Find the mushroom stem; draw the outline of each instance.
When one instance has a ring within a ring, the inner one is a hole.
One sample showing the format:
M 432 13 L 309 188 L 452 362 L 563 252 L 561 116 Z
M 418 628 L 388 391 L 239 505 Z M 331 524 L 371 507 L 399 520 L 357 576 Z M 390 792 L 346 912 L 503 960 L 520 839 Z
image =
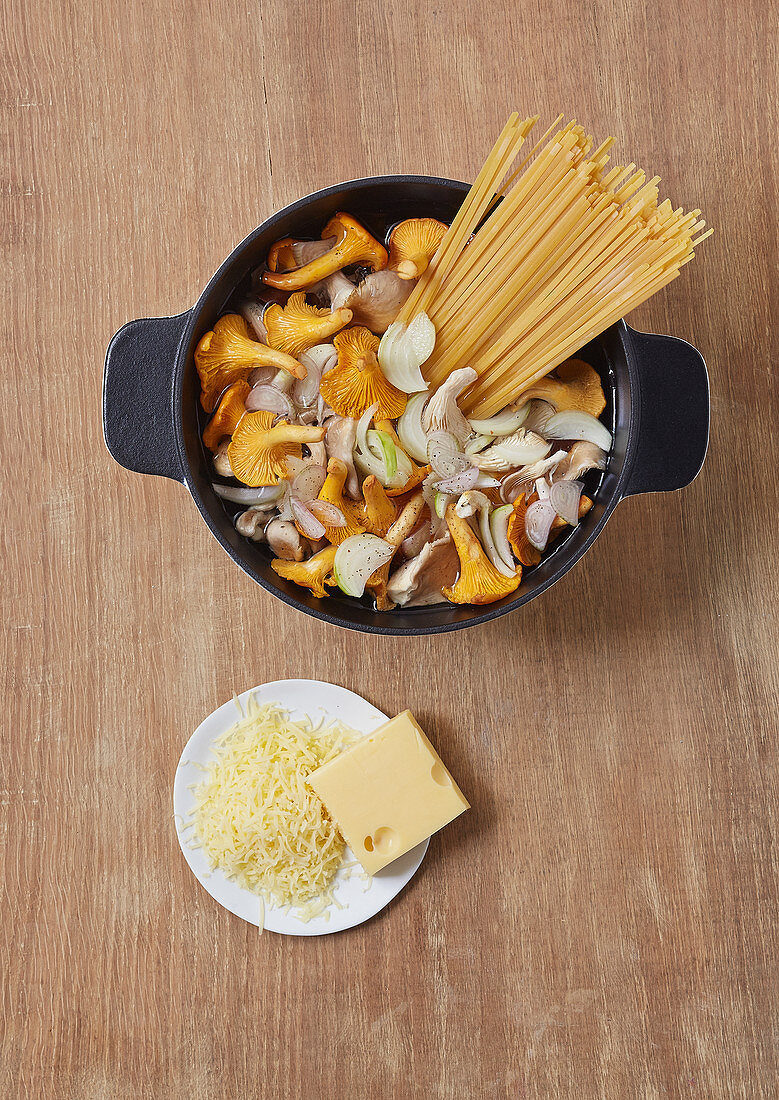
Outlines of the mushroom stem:
M 267 271 L 263 274 L 263 281 L 269 286 L 288 291 L 296 291 L 320 282 L 350 264 L 367 263 L 374 271 L 386 267 L 388 260 L 387 250 L 357 222 L 347 214 L 337 213 L 322 231 L 323 239 L 335 236 L 335 245 L 324 254 L 289 272 Z

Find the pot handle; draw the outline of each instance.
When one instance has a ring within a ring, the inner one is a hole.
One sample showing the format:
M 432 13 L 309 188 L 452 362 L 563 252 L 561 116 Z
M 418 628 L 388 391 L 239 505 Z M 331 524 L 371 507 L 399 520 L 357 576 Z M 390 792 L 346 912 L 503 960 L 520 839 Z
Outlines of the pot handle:
M 623 497 L 648 492 L 677 490 L 691 483 L 701 469 L 707 452 L 709 432 L 709 382 L 704 358 L 696 348 L 680 338 L 638 332 L 627 327 L 637 369 L 639 414 L 639 438 L 633 465 Z
M 184 483 L 184 476 L 177 453 L 172 405 L 174 365 L 179 344 L 190 315 L 188 311 L 177 316 L 134 320 L 123 326 L 112 338 L 106 354 L 103 387 L 103 423 L 105 440 L 109 452 L 120 465 L 134 472 L 164 476 Z

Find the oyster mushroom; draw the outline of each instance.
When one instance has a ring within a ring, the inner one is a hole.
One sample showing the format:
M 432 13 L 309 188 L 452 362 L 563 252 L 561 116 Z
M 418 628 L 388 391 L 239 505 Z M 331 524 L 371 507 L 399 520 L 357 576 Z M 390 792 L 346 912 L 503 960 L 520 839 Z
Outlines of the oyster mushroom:
M 265 537 L 271 550 L 277 557 L 287 561 L 299 562 L 303 560 L 304 554 L 304 542 L 297 528 L 293 522 L 277 518 L 270 521 L 265 529 Z
M 215 472 L 222 477 L 232 477 L 233 473 L 227 452 L 229 445 L 229 440 L 226 440 L 219 445 L 214 454 L 213 461 Z
M 442 589 L 455 584 L 459 568 L 459 558 L 448 530 L 442 537 L 426 544 L 418 555 L 405 563 L 390 577 L 387 587 L 387 596 L 399 606 L 426 606 L 442 602 Z
M 237 531 L 242 535 L 256 542 L 266 541 L 265 530 L 272 520 L 272 516 L 267 510 L 256 507 L 251 507 L 236 518 L 235 525 Z
M 424 431 L 428 434 L 434 431 L 444 431 L 452 435 L 462 447 L 473 433 L 470 424 L 457 405 L 457 398 L 477 377 L 477 373 L 473 368 L 465 367 L 454 371 L 429 399 L 423 413 L 422 424 Z
M 565 458 L 561 460 L 555 472 L 554 480 L 577 480 L 582 474 L 591 469 L 605 470 L 606 461 L 606 452 L 596 445 L 588 441 L 577 441 L 571 448 Z
M 348 496 L 355 500 L 359 499 L 360 493 L 358 476 L 354 462 L 353 454 L 357 439 L 357 421 L 351 418 L 334 415 L 325 420 L 325 435 L 324 440 L 327 453 L 329 457 L 338 459 L 345 464 L 347 469 L 346 490 Z
M 247 382 L 240 380 L 233 383 L 225 390 L 211 419 L 203 432 L 203 442 L 206 447 L 213 452 L 217 451 L 222 441 L 232 436 L 235 429 L 246 410 L 246 400 L 252 390 Z
M 206 412 L 212 412 L 224 390 L 233 382 L 246 379 L 255 367 L 271 366 L 301 378 L 305 377 L 305 368 L 292 356 L 252 339 L 246 321 L 239 314 L 227 314 L 217 321 L 213 330 L 205 334 L 198 344 L 195 353 L 195 363 L 201 382 L 201 403 Z
M 327 224 L 321 234 L 322 239 L 335 238 L 335 244 L 322 255 L 290 271 L 266 271 L 262 277 L 265 284 L 282 290 L 293 291 L 308 288 L 347 266 L 358 263 L 368 265 L 375 271 L 387 266 L 388 252 L 363 226 L 348 214 L 339 211 Z
M 326 279 L 323 285 L 330 298 L 331 309 L 347 308 L 352 311 L 354 323 L 366 326 L 373 332 L 380 335 L 393 323 L 413 288 L 413 284 L 404 280 L 394 271 L 383 269 L 369 273 L 357 286 L 339 272 Z

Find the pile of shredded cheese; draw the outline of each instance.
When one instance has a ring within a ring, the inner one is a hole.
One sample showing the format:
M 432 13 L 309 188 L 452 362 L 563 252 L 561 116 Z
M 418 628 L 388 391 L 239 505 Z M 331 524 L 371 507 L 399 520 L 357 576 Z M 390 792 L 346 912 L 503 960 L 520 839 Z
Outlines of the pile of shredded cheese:
M 337 721 L 314 726 L 310 720 L 294 721 L 279 704 L 260 704 L 251 696 L 244 717 L 213 743 L 214 759 L 206 769 L 205 778 L 193 787 L 195 805 L 192 811 L 194 845 L 203 849 L 213 867 L 272 905 L 304 907 L 305 917 L 316 915 L 333 902 L 333 879 L 343 858 L 345 842 L 316 794 L 306 786 L 306 776 L 356 741 L 358 735 Z

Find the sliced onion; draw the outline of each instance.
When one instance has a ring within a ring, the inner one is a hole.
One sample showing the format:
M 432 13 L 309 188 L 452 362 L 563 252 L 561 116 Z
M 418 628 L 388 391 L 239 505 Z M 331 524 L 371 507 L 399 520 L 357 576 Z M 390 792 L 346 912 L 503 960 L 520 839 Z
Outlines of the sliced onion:
M 242 315 L 247 322 L 252 328 L 258 340 L 263 343 L 267 343 L 267 330 L 263 320 L 263 316 L 267 303 L 251 300 L 247 300 L 239 307 Z
M 278 370 L 273 365 L 267 365 L 253 368 L 248 377 L 249 384 L 253 387 L 257 385 L 271 383 Z
M 550 489 L 549 501 L 559 516 L 572 526 L 576 526 L 579 521 L 578 510 L 583 488 L 583 483 L 576 481 L 561 481 L 552 484 Z
M 437 493 L 454 494 L 465 492 L 475 488 L 479 472 L 475 467 L 469 467 L 464 471 L 451 477 L 438 481 L 435 486 Z
M 319 465 L 307 465 L 294 478 L 291 488 L 292 495 L 301 502 L 305 503 L 316 498 L 321 490 L 327 475 L 326 467 Z
M 608 453 L 612 443 L 612 435 L 604 424 L 588 413 L 576 410 L 567 410 L 555 414 L 546 423 L 544 430 L 546 437 L 552 439 L 567 439 L 586 440 L 596 445 Z
M 393 440 L 386 432 L 376 429 L 367 431 L 368 446 L 374 454 L 380 453 L 383 460 L 386 473 L 386 481 L 390 482 L 395 477 L 398 467 L 398 450 Z
M 550 403 L 540 399 L 534 399 L 529 402 L 530 408 L 523 426 L 528 430 L 533 431 L 541 435 L 545 435 L 544 429 L 546 424 L 556 412 L 555 407 Z
M 337 548 L 334 559 L 333 571 L 337 584 L 345 594 L 358 598 L 363 595 L 366 583 L 375 570 L 390 561 L 395 552 L 395 547 L 377 536 L 370 534 L 356 534 L 345 539 Z
M 485 449 L 492 441 L 492 437 L 485 435 L 476 435 L 464 445 L 464 453 L 468 455 L 476 454 Z
M 506 565 L 515 570 L 513 553 L 507 535 L 509 521 L 513 512 L 513 507 L 508 503 L 492 510 L 489 521 L 491 534 L 496 550 Z
M 302 534 L 309 538 L 317 540 L 323 537 L 326 533 L 326 528 L 317 517 L 312 514 L 308 507 L 292 497 L 290 501 L 291 510 L 295 521 Z
M 414 393 L 427 389 L 427 384 L 420 370 L 421 365 L 427 360 L 434 350 L 436 332 L 433 324 L 424 312 L 419 312 L 407 326 L 402 322 L 392 322 L 382 337 L 378 351 L 378 358 L 381 369 L 386 378 L 398 389 L 406 393 Z
M 503 560 L 494 543 L 490 522 L 492 509 L 490 500 L 484 493 L 477 491 L 469 491 L 462 494 L 455 507 L 456 514 L 463 517 L 477 516 L 480 540 L 483 548 L 493 566 L 505 576 L 514 576 L 513 558 L 510 564 Z
M 405 450 L 413 459 L 424 464 L 428 462 L 427 451 L 427 439 L 422 427 L 422 416 L 429 394 L 423 391 L 412 395 L 408 400 L 405 408 L 397 424 L 397 433 Z
M 470 419 L 470 424 L 474 431 L 479 434 L 493 437 L 510 435 L 523 425 L 530 410 L 530 402 L 526 402 L 520 406 L 511 405 L 498 414 L 488 419 Z
M 539 500 L 530 505 L 527 509 L 525 516 L 525 532 L 529 542 L 540 551 L 545 551 L 552 525 L 557 515 L 556 511 L 548 500 Z
M 212 487 L 217 495 L 222 499 L 234 503 L 248 505 L 261 505 L 271 503 L 278 499 L 282 491 L 282 485 L 262 486 L 257 488 L 229 486 L 213 483 Z
M 554 470 L 567 454 L 564 450 L 558 450 L 547 458 L 523 467 L 507 476 L 502 483 L 501 496 L 504 501 L 513 503 L 522 493 L 526 492 L 537 478 L 544 476 L 550 471 Z
M 246 411 L 266 411 L 292 419 L 295 414 L 294 406 L 289 396 L 271 384 L 260 384 L 253 387 L 246 400 Z
M 337 350 L 333 344 L 319 344 L 300 354 L 299 361 L 306 367 L 307 373 L 305 379 L 296 379 L 291 390 L 292 399 L 296 406 L 307 409 L 315 406 L 319 397 L 320 382 L 322 374 L 333 367 L 337 360 Z
M 431 535 L 429 523 L 426 523 L 406 538 L 401 544 L 401 552 L 408 559 L 416 557 L 422 550 L 425 544 L 430 540 Z
M 327 501 L 315 499 L 311 499 L 306 505 L 309 511 L 322 523 L 329 527 L 342 527 L 346 526 L 347 522 L 345 515 L 338 507 Z
M 465 471 L 471 465 L 468 459 L 460 450 L 456 438 L 448 432 L 437 430 L 428 434 L 427 449 L 427 459 L 430 463 L 434 472 L 441 477 L 451 478 Z

